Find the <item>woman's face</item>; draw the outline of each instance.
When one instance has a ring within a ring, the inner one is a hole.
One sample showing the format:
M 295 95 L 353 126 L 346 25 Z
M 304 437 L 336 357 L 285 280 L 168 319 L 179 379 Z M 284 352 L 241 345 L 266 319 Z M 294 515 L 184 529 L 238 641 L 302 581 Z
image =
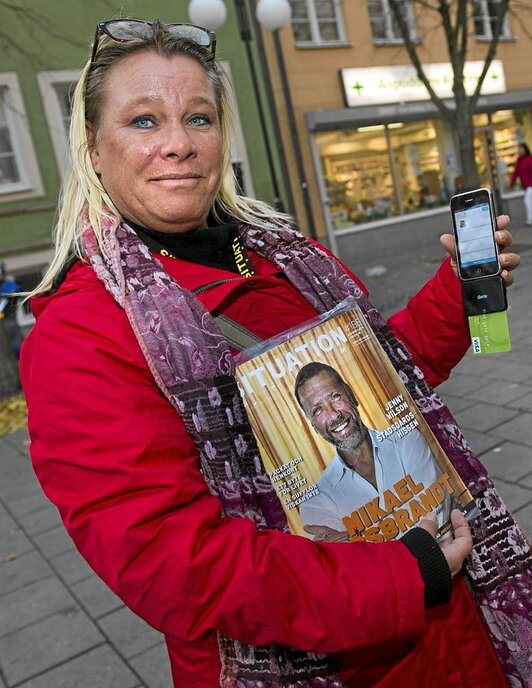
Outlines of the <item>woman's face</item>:
M 162 232 L 182 232 L 206 226 L 206 219 L 215 197 L 221 177 L 221 135 L 213 89 L 201 65 L 192 58 L 185 56 L 164 57 L 149 51 L 128 56 L 110 69 L 107 76 L 99 129 L 94 137 L 90 125 L 88 133 L 93 167 L 115 205 L 122 215 L 138 224 Z

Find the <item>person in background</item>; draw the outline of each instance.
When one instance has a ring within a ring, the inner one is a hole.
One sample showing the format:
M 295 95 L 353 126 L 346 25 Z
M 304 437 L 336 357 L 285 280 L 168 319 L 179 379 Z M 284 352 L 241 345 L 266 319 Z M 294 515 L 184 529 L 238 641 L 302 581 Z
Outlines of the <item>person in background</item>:
M 13 297 L 22 290 L 20 286 L 14 279 L 6 275 L 5 263 L 1 262 L 0 265 L 0 318 L 5 329 L 6 335 L 14 355 L 18 358 L 23 338 L 23 334 L 17 321 L 16 315 L 17 307 L 17 300 Z
M 32 464 L 46 494 L 58 508 L 68 533 L 96 573 L 134 612 L 165 635 L 175 688 L 213 688 L 397 686 L 503 688 L 506 680 L 480 616 L 459 570 L 472 545 L 469 527 L 459 512 L 453 512 L 454 537 L 436 543 L 434 522 L 415 528 L 402 540 L 384 543 L 319 543 L 289 534 L 283 511 L 262 464 L 234 377 L 233 353 L 214 318 L 222 314 L 263 340 L 316 316 L 352 295 L 364 303 L 365 291 L 358 279 L 321 247 L 293 229 L 289 219 L 266 204 L 237 194 L 230 158 L 230 116 L 223 76 L 215 57 L 215 34 L 199 26 L 121 19 L 99 23 L 91 57 L 84 68 L 74 98 L 70 137 L 72 165 L 57 223 L 55 258 L 31 300 L 36 323 L 21 349 L 21 376 L 28 406 Z M 444 380 L 470 344 L 462 307 L 452 236 L 442 240 L 451 254 L 428 284 L 388 324 L 409 349 L 417 369 L 400 343 L 402 364 L 416 371 L 416 386 L 422 385 L 421 369 L 434 384 Z M 498 218 L 503 279 L 509 284 L 520 258 L 511 252 L 507 217 Z
M 522 187 L 525 191 L 523 200 L 526 214 L 526 224 L 532 227 L 532 156 L 529 147 L 525 142 L 518 144 L 518 155 L 516 164 L 510 180 L 510 188 L 514 188 L 513 187 L 519 178 Z

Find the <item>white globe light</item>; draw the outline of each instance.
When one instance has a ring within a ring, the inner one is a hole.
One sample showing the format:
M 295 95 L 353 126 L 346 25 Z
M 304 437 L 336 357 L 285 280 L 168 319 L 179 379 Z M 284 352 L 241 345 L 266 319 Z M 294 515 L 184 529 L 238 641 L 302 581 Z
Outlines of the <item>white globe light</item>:
M 213 30 L 216 30 L 224 24 L 227 15 L 227 11 L 223 0 L 190 0 L 188 7 L 188 13 L 191 23 Z
M 290 22 L 292 11 L 288 0 L 259 0 L 256 9 L 256 14 L 258 22 L 265 28 L 271 31 L 283 28 Z

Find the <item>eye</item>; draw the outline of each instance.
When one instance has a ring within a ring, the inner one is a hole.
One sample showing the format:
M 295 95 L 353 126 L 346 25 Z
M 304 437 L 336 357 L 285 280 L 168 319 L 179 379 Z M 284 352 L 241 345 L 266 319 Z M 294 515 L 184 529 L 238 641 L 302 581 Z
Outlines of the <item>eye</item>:
M 341 398 L 341 394 L 338 392 L 333 392 L 330 397 L 332 401 L 335 401 L 340 399 Z
M 136 128 L 143 129 L 149 129 L 153 127 L 155 123 L 154 117 L 150 115 L 141 115 L 136 117 L 131 121 L 131 125 Z
M 210 125 L 212 122 L 211 118 L 207 115 L 203 114 L 196 114 L 191 117 L 188 121 L 189 124 L 195 127 L 202 127 Z
M 312 409 L 312 416 L 314 417 L 320 414 L 322 410 L 322 408 L 321 406 L 317 406 Z

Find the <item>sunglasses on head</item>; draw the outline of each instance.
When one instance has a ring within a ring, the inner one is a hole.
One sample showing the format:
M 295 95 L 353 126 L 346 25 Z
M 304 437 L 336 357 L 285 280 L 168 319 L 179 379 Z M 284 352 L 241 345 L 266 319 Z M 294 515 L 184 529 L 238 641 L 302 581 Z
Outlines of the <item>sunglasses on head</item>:
M 216 34 L 211 30 L 191 24 L 179 23 L 163 24 L 157 20 L 153 22 L 131 19 L 116 19 L 99 22 L 97 25 L 91 59 L 91 65 L 97 53 L 98 45 L 101 35 L 105 34 L 117 42 L 125 43 L 130 41 L 147 39 L 153 35 L 153 26 L 160 25 L 173 36 L 180 37 L 190 40 L 205 48 L 209 48 L 214 56 L 216 45 Z

